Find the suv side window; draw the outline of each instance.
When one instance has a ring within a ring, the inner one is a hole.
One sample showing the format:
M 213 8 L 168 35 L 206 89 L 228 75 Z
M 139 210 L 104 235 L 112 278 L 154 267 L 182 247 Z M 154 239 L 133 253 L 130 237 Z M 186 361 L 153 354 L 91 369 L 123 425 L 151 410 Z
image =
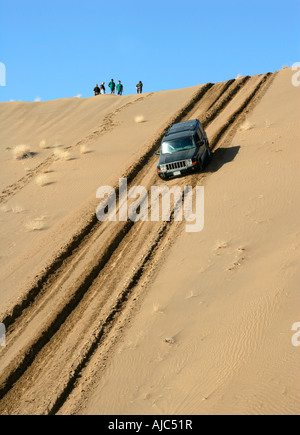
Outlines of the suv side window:
M 200 147 L 201 143 L 201 138 L 200 140 L 199 134 L 197 131 L 195 135 L 194 134 L 194 139 L 197 147 Z
M 201 138 L 204 136 L 204 130 L 202 124 L 199 125 L 199 131 L 198 129 L 199 135 Z

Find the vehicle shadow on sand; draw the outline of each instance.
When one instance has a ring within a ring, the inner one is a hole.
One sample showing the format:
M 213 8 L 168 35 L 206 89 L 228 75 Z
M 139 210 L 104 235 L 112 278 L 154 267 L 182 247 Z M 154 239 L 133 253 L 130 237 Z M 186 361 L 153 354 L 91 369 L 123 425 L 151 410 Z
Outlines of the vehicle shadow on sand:
M 233 161 L 237 155 L 240 149 L 240 146 L 233 146 L 235 147 L 223 148 L 219 148 L 214 151 L 213 154 L 212 158 L 210 162 L 206 168 L 204 172 L 207 173 L 211 173 L 216 172 L 224 165 Z

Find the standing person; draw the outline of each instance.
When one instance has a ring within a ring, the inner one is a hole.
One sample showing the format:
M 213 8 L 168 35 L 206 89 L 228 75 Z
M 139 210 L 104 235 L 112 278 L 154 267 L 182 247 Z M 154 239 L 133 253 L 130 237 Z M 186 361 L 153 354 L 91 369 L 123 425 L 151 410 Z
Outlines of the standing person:
M 97 83 L 96 86 L 94 89 L 94 95 L 96 96 L 100 94 L 100 89 Z
M 119 79 L 116 89 L 117 87 L 117 91 L 118 95 L 122 95 L 123 91 L 123 85 L 122 85 L 120 80 Z
M 105 94 L 105 85 L 104 87 L 105 83 L 106 82 L 102 82 L 101 87 L 100 85 L 101 92 L 100 90 L 101 94 Z
M 114 94 L 115 92 L 115 86 L 116 86 L 114 81 L 112 78 L 109 84 L 109 87 L 111 91 L 111 94 Z
M 140 94 L 142 93 L 143 84 L 140 80 L 139 83 L 136 85 L 137 93 Z

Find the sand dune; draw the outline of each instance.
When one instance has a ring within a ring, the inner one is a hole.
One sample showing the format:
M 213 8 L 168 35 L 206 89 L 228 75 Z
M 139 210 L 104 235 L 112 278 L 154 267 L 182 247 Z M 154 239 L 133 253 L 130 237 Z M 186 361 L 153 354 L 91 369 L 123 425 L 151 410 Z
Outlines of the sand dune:
M 36 103 L 1 103 L 1 174 L 0 217 L 1 221 L 0 320 L 7 328 L 6 347 L 0 348 L 0 414 L 298 414 L 300 405 L 299 352 L 292 344 L 292 325 L 299 320 L 298 299 L 300 249 L 298 222 L 299 208 L 299 88 L 292 86 L 292 72 L 287 69 L 279 72 L 173 91 L 122 97 L 108 95 L 86 99 L 70 99 Z M 98 222 L 95 215 L 97 188 L 102 185 L 118 186 L 119 177 L 127 177 L 129 187 L 162 185 L 155 172 L 157 158 L 154 154 L 166 129 L 172 122 L 198 118 L 204 125 L 215 154 L 206 172 L 168 181 L 168 186 L 205 185 L 205 227 L 200 233 L 186 233 L 184 222 Z M 25 143 L 31 153 L 15 160 L 12 150 Z

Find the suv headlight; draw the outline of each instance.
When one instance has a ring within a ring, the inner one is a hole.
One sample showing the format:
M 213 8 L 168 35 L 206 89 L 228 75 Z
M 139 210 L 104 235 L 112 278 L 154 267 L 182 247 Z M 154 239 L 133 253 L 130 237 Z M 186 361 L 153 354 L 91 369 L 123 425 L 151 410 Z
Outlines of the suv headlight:
M 193 163 L 192 159 L 189 159 L 186 161 L 187 165 L 188 166 L 192 166 L 193 164 Z
M 161 166 L 160 164 L 160 168 L 162 172 L 166 172 L 167 171 L 167 167 L 166 164 L 162 164 Z

